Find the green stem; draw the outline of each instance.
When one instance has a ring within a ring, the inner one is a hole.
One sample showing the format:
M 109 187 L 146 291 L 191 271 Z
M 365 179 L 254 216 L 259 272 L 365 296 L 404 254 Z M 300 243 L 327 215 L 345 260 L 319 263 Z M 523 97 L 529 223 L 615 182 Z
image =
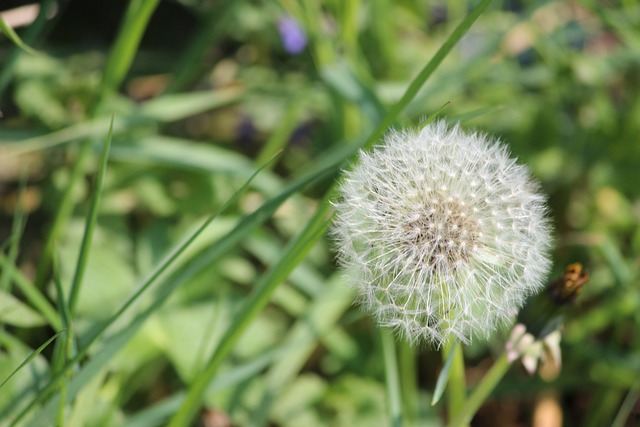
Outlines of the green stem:
M 466 393 L 466 385 L 464 367 L 464 358 L 461 345 L 453 345 L 453 342 L 445 344 L 444 352 L 443 350 L 442 353 L 444 363 L 452 350 L 454 353 L 449 378 L 448 388 L 447 391 L 449 420 L 453 420 L 461 410 L 465 403 Z
M 404 412 L 409 423 L 414 423 L 418 420 L 419 406 L 418 379 L 416 363 L 416 355 L 415 351 L 407 341 L 401 341 L 399 351 L 399 365 L 401 380 L 401 395 L 403 396 L 404 408 Z
M 614 420 L 611 425 L 613 427 L 623 427 L 627 421 L 630 415 L 633 410 L 634 406 L 640 397 L 640 380 L 636 380 L 628 392 Z
M 475 414 L 507 372 L 511 365 L 505 351 L 485 375 L 469 397 L 460 411 L 449 425 L 449 427 L 461 427 L 469 423 Z
M 384 361 L 388 404 L 391 421 L 390 425 L 394 427 L 400 427 L 403 423 L 402 401 L 396 351 L 396 347 L 393 335 L 390 331 L 381 329 L 380 332 Z

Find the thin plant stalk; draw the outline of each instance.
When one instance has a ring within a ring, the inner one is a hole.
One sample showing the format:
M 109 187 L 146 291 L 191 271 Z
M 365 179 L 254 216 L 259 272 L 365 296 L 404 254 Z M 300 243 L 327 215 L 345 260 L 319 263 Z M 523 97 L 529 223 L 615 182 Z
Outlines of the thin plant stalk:
M 636 403 L 640 398 L 640 378 L 638 381 L 637 379 L 628 392 L 616 416 L 611 425 L 613 427 L 623 427 L 628 419 Z
M 413 347 L 406 341 L 402 341 L 399 346 L 399 365 L 401 380 L 402 393 L 404 405 L 404 413 L 407 419 L 410 423 L 416 421 L 418 417 L 419 406 L 418 377 L 416 359 L 416 353 Z
M 380 329 L 380 335 L 384 361 L 387 395 L 387 402 L 391 421 L 390 425 L 394 427 L 402 427 L 404 418 L 403 411 L 402 400 L 396 348 L 394 337 L 392 332 L 384 329 Z
M 449 420 L 453 420 L 460 411 L 465 402 L 466 394 L 466 385 L 464 367 L 464 358 L 461 344 L 455 345 L 447 343 L 442 352 L 443 361 L 446 361 L 452 351 L 453 357 L 449 374 L 447 394 Z
M 468 398 L 456 417 L 450 422 L 449 427 L 462 427 L 470 423 L 471 420 L 477 411 L 486 400 L 497 385 L 507 372 L 511 364 L 508 359 L 506 351 L 495 361 L 495 363 L 485 375 Z

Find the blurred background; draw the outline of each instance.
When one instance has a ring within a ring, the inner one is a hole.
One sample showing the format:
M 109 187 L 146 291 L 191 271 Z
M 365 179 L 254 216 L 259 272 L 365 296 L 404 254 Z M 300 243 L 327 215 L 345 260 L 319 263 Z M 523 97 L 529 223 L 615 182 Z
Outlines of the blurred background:
M 214 257 L 206 251 L 244 218 L 298 179 L 366 138 L 477 1 L 373 0 L 304 0 L 24 1 L 2 0 L 0 16 L 36 53 L 17 48 L 8 37 L 0 36 L 0 268 L 0 382 L 57 330 L 43 308 L 26 295 L 27 281 L 55 308 L 55 276 L 66 290 L 71 283 L 103 145 L 114 114 L 113 143 L 90 256 L 75 318 L 80 336 L 114 312 L 170 248 L 230 198 L 258 167 L 280 150 L 283 152 L 192 246 L 164 280 L 181 283 L 118 347 L 106 338 L 89 353 L 94 358 L 113 348 L 69 407 L 66 425 L 163 425 L 233 319 L 232 314 L 292 238 L 304 227 L 338 174 L 320 177 L 290 197 L 261 225 Z M 640 426 L 640 62 L 640 5 L 635 1 L 495 1 L 472 27 L 403 112 L 396 126 L 414 126 L 431 113 L 501 137 L 521 163 L 528 164 L 548 195 L 555 229 L 554 278 L 571 262 L 583 262 L 591 276 L 562 332 L 562 371 L 551 377 L 530 376 L 515 364 L 474 420 L 473 426 Z M 352 304 L 354 296 L 337 271 L 329 240 L 323 237 L 297 267 L 244 334 L 209 389 L 198 422 L 207 426 L 390 426 L 385 395 L 385 375 L 378 333 L 370 318 Z M 397 344 L 404 387 L 412 398 L 405 401 L 406 425 L 443 426 L 443 404 L 429 404 L 442 362 L 437 350 Z M 13 402 L 34 393 L 33 384 L 52 369 L 53 345 L 33 359 L 0 391 L 0 407 L 8 418 Z M 493 340 L 465 347 L 467 379 L 472 387 L 501 351 L 508 331 L 499 331 Z M 156 298 L 146 294 L 132 311 L 123 314 L 113 331 L 134 321 Z M 142 17 L 139 46 L 125 25 Z

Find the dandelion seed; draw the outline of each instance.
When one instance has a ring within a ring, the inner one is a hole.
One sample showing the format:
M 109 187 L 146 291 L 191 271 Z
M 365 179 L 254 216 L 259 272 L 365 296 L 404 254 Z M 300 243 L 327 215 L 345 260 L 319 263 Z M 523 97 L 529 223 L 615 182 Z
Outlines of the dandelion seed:
M 527 297 L 541 288 L 550 265 L 547 254 L 551 243 L 545 198 L 531 179 L 527 168 L 516 164 L 502 144 L 478 133 L 465 133 L 457 126 L 450 128 L 443 122 L 436 122 L 419 131 L 390 132 L 374 151 L 361 153 L 358 165 L 347 172 L 340 188 L 341 197 L 336 203 L 336 217 L 332 231 L 337 244 L 339 260 L 359 293 L 361 302 L 370 309 L 381 325 L 394 327 L 411 342 L 429 342 L 438 346 L 453 338 L 468 343 L 474 335 L 486 336 L 500 324 L 512 317 Z

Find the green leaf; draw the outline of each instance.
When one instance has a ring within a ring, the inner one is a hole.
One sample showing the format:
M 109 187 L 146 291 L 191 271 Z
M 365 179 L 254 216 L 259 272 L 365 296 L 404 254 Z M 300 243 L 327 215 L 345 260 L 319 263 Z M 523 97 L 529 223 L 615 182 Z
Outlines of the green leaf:
M 0 32 L 4 33 L 14 44 L 22 49 L 26 52 L 30 54 L 35 54 L 38 52 L 33 49 L 26 44 L 22 40 L 12 28 L 5 23 L 5 22 L 0 15 Z

